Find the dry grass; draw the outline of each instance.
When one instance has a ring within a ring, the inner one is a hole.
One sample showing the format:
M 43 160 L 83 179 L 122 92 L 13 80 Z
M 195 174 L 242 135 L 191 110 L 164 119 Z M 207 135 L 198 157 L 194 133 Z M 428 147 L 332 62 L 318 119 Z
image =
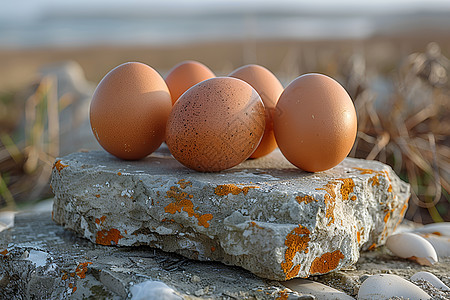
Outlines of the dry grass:
M 242 52 L 229 49 L 233 55 L 229 60 L 212 66 L 220 76 L 243 64 L 250 63 L 261 63 L 276 73 L 285 84 L 302 73 L 315 71 L 324 73 L 336 78 L 346 87 L 354 101 L 358 116 L 358 135 L 350 156 L 377 160 L 390 164 L 398 175 L 412 184 L 412 196 L 406 218 L 424 223 L 444 221 L 450 221 L 449 197 L 450 189 L 450 79 L 450 65 L 448 60 L 440 51 L 438 44 L 432 43 L 420 52 L 396 52 L 398 63 L 390 62 L 380 66 L 380 62 L 387 56 L 382 50 L 394 51 L 394 47 L 386 48 L 389 43 L 382 43 L 375 47 L 362 47 L 357 43 L 349 47 L 345 42 L 345 47 L 330 49 L 319 43 L 312 46 L 289 43 L 283 47 L 262 46 L 250 59 L 245 59 L 248 48 L 242 47 Z M 7 94 L 0 102 L 0 112 L 8 111 L 9 118 L 2 118 L 0 137 L 0 209 L 10 209 L 29 201 L 49 196 L 48 182 L 53 162 L 59 151 L 58 107 L 60 99 L 56 99 L 56 85 L 53 78 L 42 78 L 35 86 L 30 96 L 21 101 L 10 101 L 18 95 Z M 175 56 L 174 62 L 166 62 L 166 68 L 183 59 L 189 58 L 203 60 L 199 57 L 180 57 L 163 50 L 160 57 Z M 17 120 L 21 109 L 25 111 L 24 126 L 18 126 Z M 381 80 L 383 88 L 376 89 L 374 83 Z M 105 73 L 109 68 L 97 68 L 96 72 Z M 16 128 L 25 128 L 25 133 L 21 135 Z M 142 59 L 136 59 L 150 64 L 142 53 Z M 208 56 L 205 62 L 219 60 Z M 121 62 L 107 62 L 113 66 Z
M 380 106 L 376 107 L 377 96 L 368 86 L 367 80 L 360 70 L 362 66 L 360 61 L 354 61 L 345 76 L 349 90 L 354 100 L 358 115 L 359 125 L 357 138 L 351 156 L 380 160 L 392 166 L 397 173 L 411 184 L 412 191 L 410 204 L 406 218 L 425 223 L 434 222 L 449 221 L 450 165 L 450 65 L 449 61 L 441 52 L 439 46 L 435 43 L 430 43 L 424 53 L 414 53 L 406 57 L 402 64 L 388 78 L 393 84 L 393 89 L 387 100 Z
M 48 194 L 52 165 L 59 152 L 59 137 L 58 100 L 56 94 L 56 86 L 54 78 L 45 77 L 40 80 L 31 96 L 26 99 L 24 106 L 25 123 L 23 137 L 14 139 L 10 135 L 21 136 L 21 132 L 10 132 L 6 131 L 0 132 L 0 207 L 5 210 L 17 209 L 17 204 L 40 199 Z

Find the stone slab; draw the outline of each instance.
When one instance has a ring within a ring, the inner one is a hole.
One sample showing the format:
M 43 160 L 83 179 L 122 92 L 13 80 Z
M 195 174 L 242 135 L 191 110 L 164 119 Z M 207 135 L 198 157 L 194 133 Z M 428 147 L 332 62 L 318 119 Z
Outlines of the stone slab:
M 132 287 L 147 281 L 163 282 L 173 289 L 184 299 L 221 299 L 225 300 L 238 299 L 315 299 L 306 293 L 297 293 L 283 286 L 280 282 L 260 278 L 241 268 L 229 266 L 216 262 L 204 262 L 185 258 L 179 255 L 144 246 L 138 247 L 111 247 L 92 243 L 74 232 L 63 228 L 51 220 L 51 212 L 16 213 L 13 227 L 0 232 L 0 299 L 133 299 Z M 427 271 L 434 274 L 450 287 L 450 258 L 443 258 L 433 266 L 422 266 L 412 261 L 398 258 L 389 254 L 386 248 L 382 246 L 370 251 L 364 251 L 355 265 L 325 275 L 313 276 L 309 279 L 337 289 L 355 298 L 361 282 L 368 275 L 384 273 L 396 274 L 408 280 L 417 271 Z M 436 291 L 434 299 L 448 299 L 449 293 L 439 298 L 440 293 Z M 324 299 L 316 295 L 316 299 Z
M 57 159 L 53 168 L 52 187 L 55 197 L 53 217 L 56 222 L 97 244 L 125 246 L 138 246 L 145 245 L 180 254 L 189 258 L 206 261 L 218 261 L 228 264 L 242 267 L 261 277 L 278 280 L 322 274 L 350 266 L 358 260 L 361 249 L 371 249 L 384 243 L 387 237 L 401 220 L 406 210 L 409 197 L 409 185 L 399 179 L 390 167 L 379 162 L 347 158 L 339 165 L 325 172 L 313 173 L 304 172 L 291 165 L 278 150 L 263 158 L 247 161 L 231 169 L 217 173 L 199 173 L 186 168 L 176 161 L 164 147 L 142 161 L 121 161 L 103 151 L 97 151 L 74 153 Z

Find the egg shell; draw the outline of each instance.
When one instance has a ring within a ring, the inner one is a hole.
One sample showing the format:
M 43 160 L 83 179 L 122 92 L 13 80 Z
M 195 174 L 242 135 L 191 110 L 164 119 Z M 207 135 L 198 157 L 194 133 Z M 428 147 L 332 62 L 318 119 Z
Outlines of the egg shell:
M 192 87 L 180 97 L 174 106 L 168 120 L 166 132 L 166 143 L 173 156 L 184 165 L 194 170 L 206 172 L 215 172 L 230 168 L 240 163 L 249 157 L 257 147 L 263 135 L 265 126 L 265 115 L 264 106 L 258 93 L 247 83 L 239 79 L 228 77 L 216 77 L 202 82 Z
M 357 129 L 357 121 L 356 112 L 352 100 L 344 88 L 337 81 L 325 75 L 312 73 L 300 76 L 291 82 L 282 93 L 277 104 L 274 116 L 274 130 L 277 143 L 282 153 L 292 164 L 306 171 L 315 172 L 327 170 L 337 165 L 348 155 L 355 141 Z
M 165 80 L 170 92 L 172 100 L 172 104 L 174 104 L 182 94 L 194 85 L 202 81 L 215 77 L 215 75 L 208 67 L 201 63 L 196 61 L 191 60 L 187 60 L 180 63 L 173 67 L 168 73 Z
M 386 247 L 395 255 L 402 258 L 408 258 L 416 261 L 422 265 L 431 265 L 437 262 L 438 258 L 435 250 L 431 243 L 422 237 L 416 234 L 407 232 L 403 232 L 389 236 L 386 241 Z
M 273 129 L 273 114 L 280 95 L 283 91 L 283 86 L 273 73 L 264 67 L 259 65 L 251 64 L 240 67 L 228 75 L 229 76 L 243 80 L 251 85 L 259 94 L 265 106 L 266 124 L 264 135 L 259 145 L 250 157 L 251 158 L 256 158 L 264 156 L 272 152 L 277 146 Z
M 431 299 L 431 296 L 429 295 L 423 290 L 417 286 L 399 276 L 391 274 L 376 274 L 368 277 L 361 285 L 359 290 L 357 299 L 362 300 L 370 300 L 375 299 L 379 300 L 390 299 L 394 297 L 402 297 L 405 299 Z
M 146 64 L 135 62 L 130 62 L 119 65 L 108 73 L 97 86 L 90 105 L 90 121 L 92 130 L 99 144 L 108 152 L 122 159 L 129 160 L 135 160 L 140 159 L 150 154 L 160 146 L 164 139 L 166 123 L 172 106 L 169 91 L 162 77 L 152 68 Z

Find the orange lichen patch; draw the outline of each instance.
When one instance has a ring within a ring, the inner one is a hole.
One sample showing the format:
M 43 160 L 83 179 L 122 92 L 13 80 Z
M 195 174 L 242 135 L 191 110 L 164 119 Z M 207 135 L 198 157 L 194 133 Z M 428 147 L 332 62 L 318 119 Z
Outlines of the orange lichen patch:
M 244 195 L 248 195 L 247 194 L 250 189 L 260 188 L 257 186 L 245 186 L 241 188 L 237 186 L 234 184 L 225 184 L 223 185 L 218 185 L 215 189 L 215 194 L 219 196 L 225 196 L 229 194 L 237 195 L 242 192 Z
M 378 185 L 380 184 L 379 180 L 378 175 L 376 175 L 372 177 L 367 181 L 372 184 L 372 186 Z
M 79 263 L 75 271 L 76 275 L 81 279 L 84 279 L 86 277 L 87 267 L 89 265 L 93 263 L 91 262 L 85 262 L 83 263 Z
M 210 224 L 208 223 L 213 217 L 213 215 L 211 214 L 204 214 L 202 215 L 196 214 L 193 215 L 198 219 L 198 225 L 201 226 L 205 226 L 203 227 L 208 228 Z
M 175 220 L 174 219 L 170 219 L 164 218 L 160 221 L 163 222 L 175 223 Z
M 253 221 L 251 221 L 250 224 L 251 227 L 254 227 L 260 229 L 264 229 L 264 227 L 262 227 L 255 222 Z
M 361 234 L 358 230 L 357 232 L 357 239 L 358 245 L 361 241 Z
M 367 169 L 361 168 L 355 167 L 357 168 L 353 168 L 360 171 L 361 171 L 362 176 L 364 174 L 372 174 L 377 171 L 375 171 L 371 169 Z
M 71 272 L 70 275 L 70 277 L 75 277 L 76 273 L 75 272 Z
M 389 182 L 391 182 L 391 180 L 388 172 L 385 170 L 384 173 Z
M 353 193 L 355 185 L 353 179 L 349 178 L 341 178 L 337 180 L 339 180 L 343 182 L 340 188 L 340 192 L 343 200 L 348 200 L 349 198 L 349 194 L 352 193 Z
M 310 269 L 310 273 L 313 274 L 323 274 L 333 270 L 336 269 L 339 263 L 340 259 L 341 259 L 345 258 L 341 251 L 339 250 L 335 250 L 337 251 L 329 252 L 324 254 L 319 258 L 320 257 L 315 258 L 311 265 Z
M 216 250 L 217 249 L 213 246 L 211 246 L 211 252 L 215 252 Z
M 121 176 L 123 174 L 120 172 L 118 172 L 117 175 Z
M 175 186 L 171 186 L 169 191 L 166 192 L 167 195 L 166 198 L 171 198 L 175 200 L 175 202 L 170 203 L 164 208 L 166 213 L 174 214 L 178 212 L 179 213 L 183 211 L 187 212 L 189 217 L 195 217 L 198 221 L 198 225 L 207 228 L 211 225 L 207 222 L 213 218 L 212 214 L 200 214 L 195 211 L 194 206 L 192 201 L 186 198 L 192 198 L 185 192 L 184 192 L 179 188 Z
M 180 186 L 183 190 L 184 189 L 188 186 L 192 187 L 192 183 L 190 181 L 186 181 L 183 179 L 182 179 L 177 182 Z
M 98 194 L 96 194 L 95 197 L 100 198 L 100 195 Z
M 279 296 L 275 299 L 278 300 L 287 300 L 289 295 L 288 294 L 287 290 L 283 290 L 278 292 L 279 294 Z
M 335 190 L 336 184 L 336 182 L 330 181 L 330 182 L 326 184 L 323 188 L 316 188 L 316 190 L 325 190 L 331 197 L 331 198 L 335 199 L 336 198 L 336 194 L 334 188 Z
M 70 283 L 69 286 L 69 288 L 73 289 L 72 290 L 72 294 L 76 292 L 75 291 L 77 290 L 77 288 L 75 285 L 74 287 L 72 283 Z
M 369 246 L 368 250 L 371 250 L 375 249 L 377 245 L 375 244 L 377 243 L 374 243 L 370 246 Z
M 387 223 L 390 217 L 390 213 L 392 212 L 388 211 L 386 215 L 384 217 L 384 223 Z
M 67 272 L 64 272 L 63 277 L 62 275 L 62 280 L 67 280 L 68 279 L 68 275 Z
M 340 184 L 339 192 L 343 201 L 350 199 L 354 201 L 357 199 L 355 195 L 350 196 L 354 191 L 355 184 L 352 178 L 339 178 L 338 181 L 331 181 L 329 182 L 321 188 L 316 188 L 316 190 L 323 190 L 327 193 L 324 196 L 324 202 L 326 207 L 326 211 L 325 215 L 329 220 L 328 226 L 335 222 L 334 212 L 336 197 L 336 187 Z
M 388 171 L 384 170 L 385 171 L 376 171 L 368 169 L 356 168 L 354 168 L 362 172 L 360 173 L 362 174 L 375 174 L 373 177 L 369 178 L 368 183 L 372 185 L 372 186 L 376 186 L 380 185 L 379 175 L 380 176 L 384 176 L 388 181 L 390 184 L 391 180 Z M 392 186 L 393 185 L 389 184 L 387 191 L 391 193 L 393 191 Z
M 337 250 L 332 252 L 328 252 L 324 254 L 320 257 L 315 258 L 311 265 L 310 270 L 310 274 L 324 274 L 328 272 L 336 269 L 341 259 L 345 258 L 341 251 Z
M 296 196 L 296 200 L 299 204 L 303 202 L 306 204 L 308 204 L 314 201 L 317 202 L 319 201 L 317 200 L 313 197 L 308 195 L 306 195 L 302 197 L 300 196 Z
M 102 230 L 97 232 L 96 238 L 96 242 L 97 244 L 106 245 L 117 245 L 120 239 L 124 237 L 121 235 L 119 230 L 113 228 L 109 230 Z
M 399 217 L 397 222 L 395 226 L 394 227 L 394 232 L 395 230 L 402 221 L 406 212 L 406 211 L 408 207 L 409 197 L 403 206 L 399 214 Z
M 432 234 L 440 236 L 442 236 L 442 233 L 437 231 L 433 232 L 432 233 Z
M 166 198 L 172 198 L 176 200 L 176 201 L 180 201 L 186 198 L 189 195 L 185 192 L 181 191 L 181 189 L 175 186 L 171 186 L 169 191 L 166 192 Z
M 58 160 L 54 163 L 53 168 L 56 168 L 59 174 L 61 171 L 61 170 L 65 168 L 66 167 L 68 167 L 68 165 L 64 165 L 61 161 L 62 160 Z
M 293 260 L 296 254 L 301 252 L 308 253 L 308 244 L 310 240 L 310 231 L 305 227 L 301 225 L 293 229 L 286 237 L 285 242 L 285 246 L 287 246 L 285 253 L 285 260 L 280 264 L 286 276 L 286 280 L 290 279 L 296 276 L 300 269 L 300 265 L 294 266 Z
M 9 250 L 5 249 L 1 251 L 0 250 L 0 254 L 4 256 L 5 258 L 7 256 L 9 252 L 7 251 Z
M 100 219 L 96 218 L 95 221 L 96 224 L 103 224 L 106 218 L 106 216 L 102 216 Z
M 328 193 L 324 195 L 324 200 L 326 207 L 326 218 L 329 218 L 330 220 L 328 224 L 329 225 L 333 223 L 334 223 L 335 219 L 334 214 L 335 202 L 336 194 L 334 189 L 335 189 L 337 182 L 332 181 L 328 183 L 322 188 L 316 188 L 316 190 L 324 190 Z

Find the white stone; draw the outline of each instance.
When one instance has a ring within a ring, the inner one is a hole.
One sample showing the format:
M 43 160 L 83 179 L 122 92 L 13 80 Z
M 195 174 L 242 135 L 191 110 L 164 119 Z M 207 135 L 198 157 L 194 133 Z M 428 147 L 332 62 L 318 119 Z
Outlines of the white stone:
M 0 212 L 0 232 L 4 231 L 5 230 L 14 226 L 14 218 L 15 212 L 11 211 L 3 211 L 5 212 Z
M 295 291 L 301 294 L 310 294 L 314 296 L 318 299 L 327 300 L 353 300 L 354 298 L 340 291 L 325 285 L 318 282 L 313 281 L 305 279 L 296 278 L 282 283 L 285 286 L 289 288 L 293 291 Z
M 368 277 L 362 284 L 358 293 L 358 299 L 362 300 L 381 299 L 379 300 L 390 299 L 397 297 L 403 299 L 431 299 L 430 295 L 417 286 L 399 276 L 391 274 L 376 274 Z
M 48 253 L 46 252 L 41 251 L 37 250 L 30 250 L 26 259 L 27 260 L 31 261 L 36 267 L 41 267 L 46 265 L 47 261 L 47 260 L 50 257 Z
M 442 291 L 449 292 L 450 292 L 450 288 L 441 281 L 438 277 L 433 274 L 429 272 L 423 271 L 419 272 L 418 272 L 411 276 L 411 281 L 413 281 L 413 282 L 422 280 L 428 282 L 436 288 Z
M 148 280 L 143 282 L 139 284 L 134 285 L 129 289 L 132 295 L 131 300 L 145 300 L 150 299 L 171 300 L 181 300 L 182 298 L 177 295 L 175 291 L 164 283 L 159 281 Z
M 325 273 L 353 264 L 359 259 L 359 251 L 383 244 L 402 218 L 406 210 L 409 197 L 409 185 L 399 179 L 389 166 L 379 162 L 348 158 L 332 169 L 317 173 L 306 173 L 290 164 L 278 150 L 265 157 L 247 161 L 231 169 L 217 173 L 199 173 L 186 168 L 170 156 L 165 147 L 141 161 L 122 161 L 102 151 L 76 153 L 57 159 L 53 169 L 52 186 L 55 196 L 53 220 L 99 244 L 124 246 L 147 245 L 200 260 L 214 260 L 242 267 L 262 277 L 279 280 Z M 122 191 L 134 191 L 128 194 Z

